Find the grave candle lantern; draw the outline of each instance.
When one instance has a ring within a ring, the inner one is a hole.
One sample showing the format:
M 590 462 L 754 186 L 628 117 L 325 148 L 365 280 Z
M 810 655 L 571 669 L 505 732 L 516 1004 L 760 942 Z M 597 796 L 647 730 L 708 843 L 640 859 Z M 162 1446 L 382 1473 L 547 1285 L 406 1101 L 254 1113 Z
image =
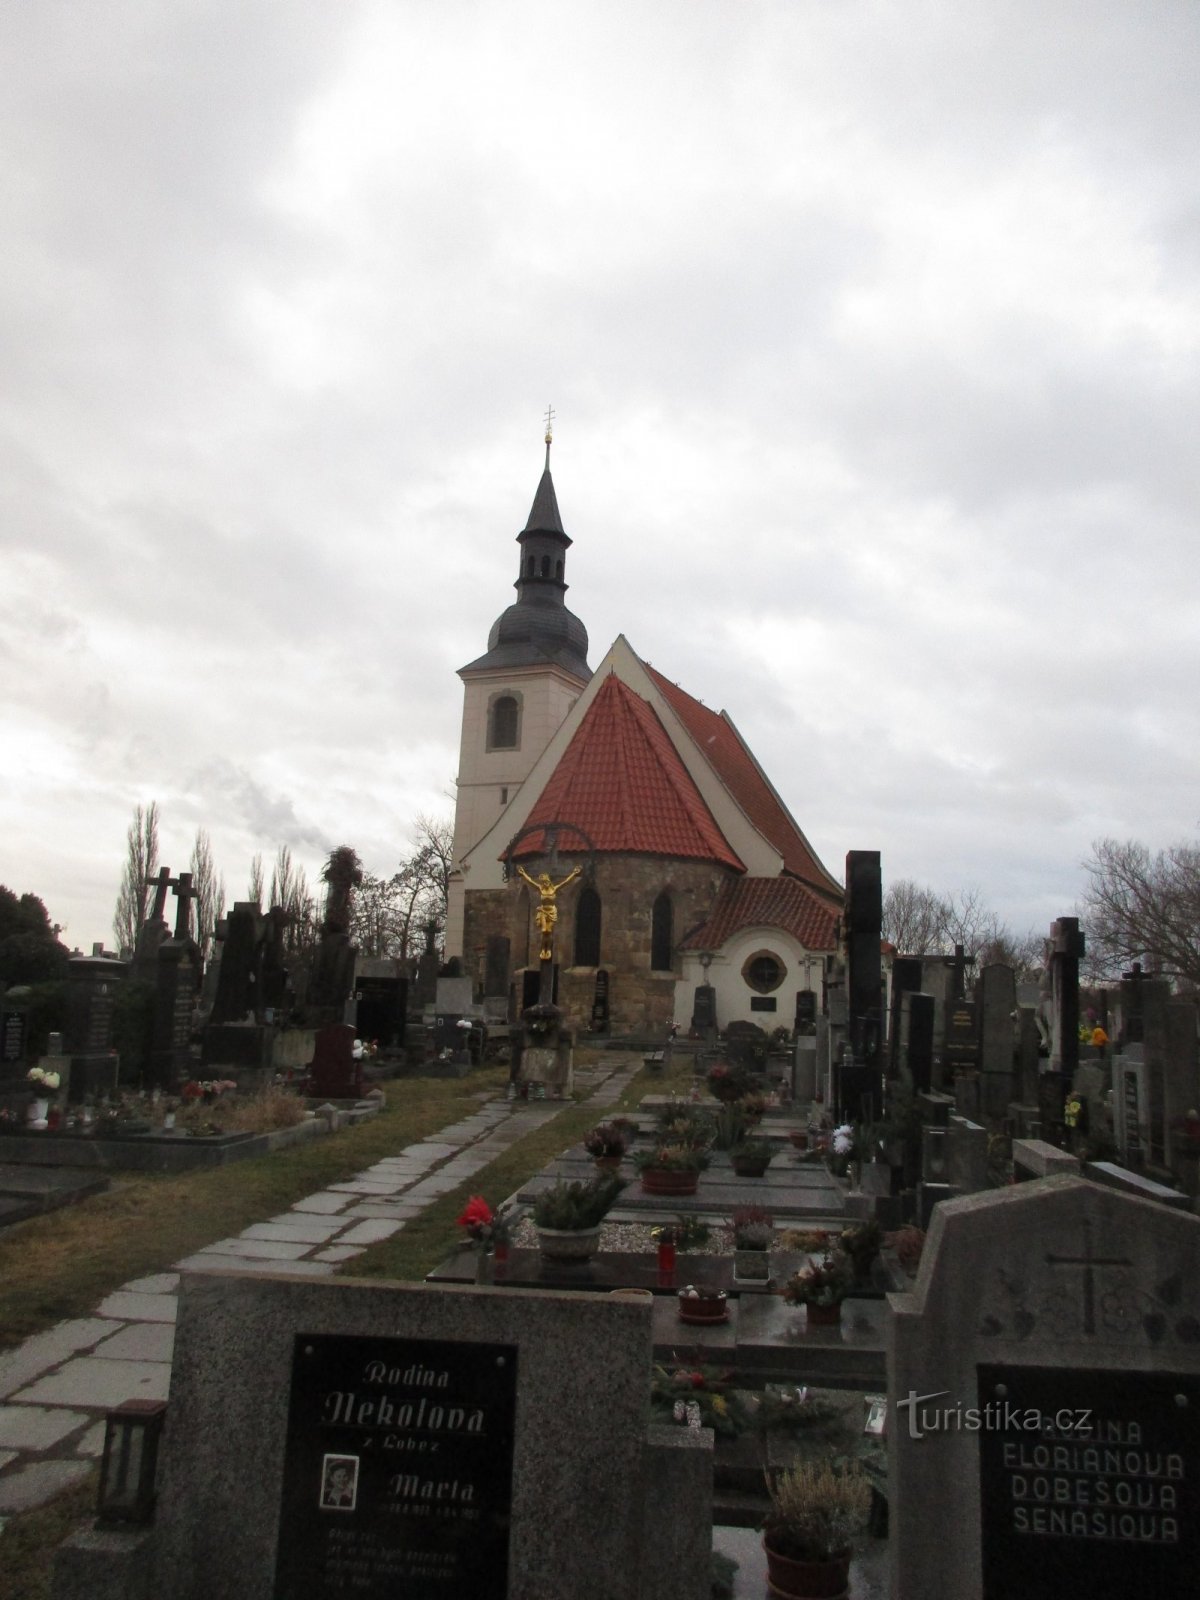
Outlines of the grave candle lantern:
M 148 1524 L 153 1520 L 158 1449 L 167 1407 L 164 1401 L 130 1400 L 108 1413 L 97 1504 L 100 1522 Z

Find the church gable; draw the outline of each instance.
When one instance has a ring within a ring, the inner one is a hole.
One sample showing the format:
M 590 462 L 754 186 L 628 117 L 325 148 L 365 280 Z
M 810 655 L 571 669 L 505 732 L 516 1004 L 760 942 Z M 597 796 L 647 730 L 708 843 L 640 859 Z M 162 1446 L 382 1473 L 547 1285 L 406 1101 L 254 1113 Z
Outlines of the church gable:
M 575 824 L 589 836 L 597 852 L 658 855 L 687 860 L 711 861 L 743 872 L 744 864 L 727 843 L 652 707 L 623 683 L 616 673 L 609 673 L 584 713 L 575 733 L 528 816 L 526 826 L 558 820 Z M 529 857 L 545 847 L 542 834 L 532 834 L 517 853 Z M 562 844 L 569 852 L 576 842 L 566 836 Z

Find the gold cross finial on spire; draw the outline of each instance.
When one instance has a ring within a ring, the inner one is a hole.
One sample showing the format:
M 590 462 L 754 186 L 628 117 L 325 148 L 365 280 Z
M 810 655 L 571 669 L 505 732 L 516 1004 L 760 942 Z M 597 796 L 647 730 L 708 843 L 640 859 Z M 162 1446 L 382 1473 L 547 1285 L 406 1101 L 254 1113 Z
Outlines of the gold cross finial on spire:
M 555 411 L 552 405 L 548 405 L 545 417 L 546 431 L 545 435 L 546 455 L 546 470 L 549 470 L 550 447 L 552 442 L 552 430 Z

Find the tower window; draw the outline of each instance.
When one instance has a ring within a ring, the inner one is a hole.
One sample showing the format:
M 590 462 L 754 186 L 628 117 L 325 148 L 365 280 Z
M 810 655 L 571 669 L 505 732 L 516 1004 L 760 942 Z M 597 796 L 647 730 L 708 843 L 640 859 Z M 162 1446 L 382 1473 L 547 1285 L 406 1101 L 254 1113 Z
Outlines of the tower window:
M 661 971 L 670 970 L 672 966 L 673 926 L 673 909 L 669 891 L 663 890 L 653 902 L 651 925 L 651 969 Z
M 548 555 L 541 556 L 541 576 L 544 578 L 549 576 L 550 570 L 550 559 Z
M 519 698 L 511 694 L 501 694 L 491 702 L 488 713 L 487 750 L 516 749 L 520 744 L 520 716 L 521 708 Z
M 534 555 L 529 555 L 527 563 L 527 575 L 531 577 L 535 576 L 536 568 L 536 561 Z
M 562 560 L 558 560 L 555 564 L 555 578 L 561 581 L 563 577 L 563 564 Z
M 580 892 L 576 908 L 573 964 L 577 966 L 598 966 L 600 961 L 601 918 L 601 903 L 599 895 L 591 885 L 586 885 Z

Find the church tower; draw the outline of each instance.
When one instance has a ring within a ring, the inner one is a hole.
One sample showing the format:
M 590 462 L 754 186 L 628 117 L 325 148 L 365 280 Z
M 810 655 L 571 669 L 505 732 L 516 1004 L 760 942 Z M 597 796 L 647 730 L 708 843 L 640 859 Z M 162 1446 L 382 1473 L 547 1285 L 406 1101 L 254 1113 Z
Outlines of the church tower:
M 588 636 L 583 623 L 565 606 L 565 560 L 571 541 L 563 528 L 550 469 L 551 434 L 547 430 L 545 465 L 525 527 L 516 537 L 520 552 L 515 600 L 490 628 L 487 652 L 458 671 L 465 689 L 458 773 L 453 858 L 445 940 L 446 956 L 462 955 L 465 880 L 458 866 L 472 847 L 496 824 L 592 676 L 587 662 Z

